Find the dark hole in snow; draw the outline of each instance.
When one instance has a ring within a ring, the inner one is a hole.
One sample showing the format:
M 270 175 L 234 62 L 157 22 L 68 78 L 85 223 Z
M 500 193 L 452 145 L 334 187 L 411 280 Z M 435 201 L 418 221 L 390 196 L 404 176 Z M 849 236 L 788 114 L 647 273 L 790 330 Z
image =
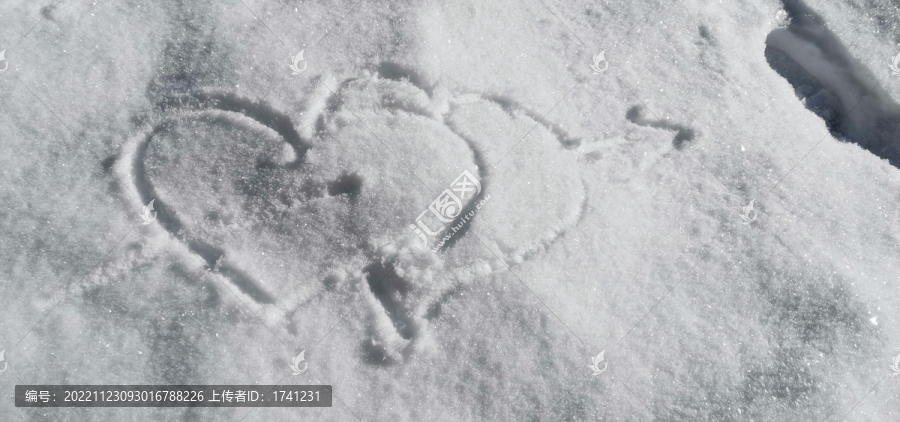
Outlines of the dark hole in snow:
M 379 77 L 400 82 L 402 81 L 406 81 L 424 91 L 430 96 L 433 94 L 433 87 L 426 84 L 424 78 L 414 71 L 392 62 L 382 62 L 378 68 Z
M 713 40 L 709 27 L 705 25 L 700 25 L 698 28 L 699 33 L 700 37 L 707 41 L 708 42 L 712 42 Z
M 409 283 L 398 275 L 391 265 L 387 267 L 379 260 L 366 266 L 363 270 L 367 275 L 367 281 L 372 292 L 382 305 L 400 335 L 406 339 L 411 339 L 414 335 L 414 327 L 404 307 L 404 300 L 410 288 Z
M 358 195 L 363 185 L 363 178 L 354 172 L 349 174 L 345 173 L 343 174 L 334 181 L 328 182 L 327 187 L 328 194 L 331 196 L 335 196 L 345 194 L 349 195 L 351 198 Z
M 52 21 L 56 21 L 52 15 L 56 7 L 59 3 L 57 3 L 53 5 L 48 5 L 41 8 L 40 10 L 41 16 L 45 19 Z
M 768 36 L 766 42 L 765 56 L 770 66 L 793 86 L 795 93 L 808 109 L 823 119 L 832 135 L 839 139 L 854 143 L 891 163 L 894 167 L 900 167 L 900 107 L 879 84 L 879 78 L 854 57 L 837 36 L 829 30 L 820 16 L 799 0 L 783 0 L 784 8 L 790 19 L 789 27 L 773 30 Z
M 116 155 L 112 155 L 102 160 L 101 164 L 104 170 L 104 171 L 108 173 L 112 168 L 116 161 L 117 157 Z

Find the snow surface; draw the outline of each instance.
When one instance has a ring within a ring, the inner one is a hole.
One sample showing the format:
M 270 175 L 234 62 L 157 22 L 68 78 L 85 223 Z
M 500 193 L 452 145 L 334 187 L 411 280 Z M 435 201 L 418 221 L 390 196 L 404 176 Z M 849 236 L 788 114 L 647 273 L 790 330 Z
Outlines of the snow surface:
M 887 0 L 787 0 L 654 2 L 513 0 L 437 2 L 282 1 L 32 2 L 9 0 L 0 4 L 0 45 L 10 66 L 0 77 L 0 342 L 9 369 L 0 375 L 0 421 L 89 420 L 725 420 L 900 421 L 900 379 L 887 367 L 900 350 L 900 170 L 889 162 L 899 149 L 896 114 L 900 80 L 887 66 L 900 50 L 899 6 Z M 15 384 L 230 384 L 331 384 L 336 395 L 333 408 L 15 409 L 12 397 Z M 479 178 L 483 191 L 464 206 L 473 216 L 440 252 L 423 243 L 409 226 L 465 169 Z M 308 372 L 293 377 L 287 364 L 304 349 Z M 594 377 L 588 365 L 602 350 L 609 370 Z M 603 50 L 610 67 L 600 75 L 591 71 L 592 58 Z M 741 209 L 754 198 L 758 220 L 744 225 Z M 307 69 L 292 76 L 290 59 L 302 49 Z M 155 199 L 156 222 L 142 224 L 142 207 Z

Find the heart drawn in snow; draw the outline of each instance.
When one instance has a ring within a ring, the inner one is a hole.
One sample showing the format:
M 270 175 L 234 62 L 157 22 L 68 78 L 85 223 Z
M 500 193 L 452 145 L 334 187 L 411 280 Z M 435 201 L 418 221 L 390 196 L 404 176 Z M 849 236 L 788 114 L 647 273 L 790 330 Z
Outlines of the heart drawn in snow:
M 410 345 L 426 332 L 430 310 L 449 293 L 474 280 L 469 268 L 482 268 L 481 275 L 501 267 L 495 257 L 514 263 L 545 247 L 578 219 L 585 196 L 574 166 L 576 153 L 565 149 L 551 131 L 541 125 L 497 167 L 487 165 L 500 160 L 535 123 L 531 117 L 506 103 L 476 95 L 438 100 L 439 95 L 403 81 L 389 80 L 375 75 L 343 82 L 336 94 L 310 99 L 299 123 L 264 103 L 256 103 L 228 93 L 202 93 L 179 99 L 153 127 L 126 143 L 117 164 L 117 175 L 141 196 L 135 202 L 141 206 L 155 199 L 156 222 L 258 304 L 275 304 L 285 311 L 324 291 L 361 291 L 370 307 L 371 330 L 367 348 L 384 361 L 398 361 L 410 353 Z M 464 169 L 479 177 L 491 200 L 467 225 L 493 250 L 488 252 L 479 242 L 466 242 L 463 234 L 440 253 L 431 252 L 408 227 Z

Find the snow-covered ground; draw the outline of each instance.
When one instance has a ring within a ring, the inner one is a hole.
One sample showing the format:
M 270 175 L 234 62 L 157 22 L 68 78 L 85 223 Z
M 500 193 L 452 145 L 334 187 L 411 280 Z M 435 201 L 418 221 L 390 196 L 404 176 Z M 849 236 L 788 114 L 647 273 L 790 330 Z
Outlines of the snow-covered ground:
M 900 370 L 890 368 L 900 349 L 900 73 L 891 71 L 900 50 L 900 6 L 890 0 L 602 1 L 509 0 L 471 1 L 300 1 L 284 0 L 39 2 L 4 0 L 0 8 L 0 134 L 0 371 L 0 421 L 576 420 L 900 421 Z M 335 390 L 332 408 L 15 408 L 15 384 L 330 384 Z M 309 370 L 294 376 L 289 366 L 302 350 Z

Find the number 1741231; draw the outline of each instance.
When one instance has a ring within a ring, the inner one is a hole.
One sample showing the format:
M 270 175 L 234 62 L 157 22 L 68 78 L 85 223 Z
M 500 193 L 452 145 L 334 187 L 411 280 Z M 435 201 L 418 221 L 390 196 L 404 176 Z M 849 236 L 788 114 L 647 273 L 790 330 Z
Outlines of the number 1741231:
M 320 391 L 304 390 L 296 390 L 292 391 L 288 390 L 278 390 L 272 391 L 275 401 L 319 402 L 320 400 Z

